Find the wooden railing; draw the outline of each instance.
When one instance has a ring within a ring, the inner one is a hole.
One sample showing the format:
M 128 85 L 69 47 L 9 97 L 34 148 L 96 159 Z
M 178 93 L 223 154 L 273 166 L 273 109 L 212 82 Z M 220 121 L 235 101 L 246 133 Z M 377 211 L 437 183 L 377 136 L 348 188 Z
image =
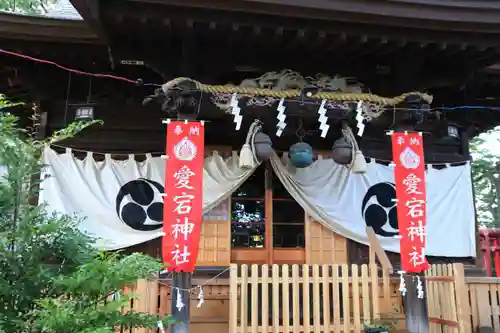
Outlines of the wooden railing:
M 480 327 L 492 327 L 496 333 L 500 333 L 500 278 L 482 277 L 464 277 L 464 269 L 462 264 L 454 264 L 452 265 L 433 265 L 426 275 L 427 302 L 430 327 L 429 332 L 449 333 L 456 332 L 464 333 L 475 332 Z
M 390 312 L 394 320 L 402 320 L 399 294 L 394 304 L 395 286 L 391 284 L 388 274 L 384 272 L 379 279 L 379 268 L 375 265 L 250 265 L 232 265 L 230 277 L 230 318 L 229 333 L 286 332 L 348 332 L 352 331 L 361 332 L 364 323 L 379 319 Z
M 231 265 L 230 279 L 215 280 L 204 286 L 205 302 L 201 308 L 197 308 L 197 289 L 191 294 L 191 333 L 221 333 L 336 332 L 361 332 L 363 323 L 390 315 L 397 322 L 398 330 L 405 328 L 402 299 L 398 290 L 398 282 L 390 279 L 387 273 L 381 273 L 376 265 Z M 482 326 L 493 327 L 495 332 L 500 333 L 500 278 L 473 277 L 465 278 L 463 264 L 432 265 L 425 277 L 427 303 L 429 319 L 429 333 L 470 333 Z M 142 280 L 124 292 L 133 292 L 136 296 L 123 311 L 133 310 L 162 315 L 171 312 L 171 281 L 150 281 Z M 133 329 L 125 333 L 154 333 L 155 330 Z M 196 279 L 193 283 L 197 285 L 207 281 Z
M 468 295 L 469 301 L 467 305 L 467 316 L 473 332 L 474 332 L 476 328 L 484 326 L 494 328 L 494 332 L 500 332 L 500 278 L 480 277 L 471 277 L 466 279 L 466 291 Z
M 449 333 L 462 332 L 470 332 L 470 328 L 466 316 L 466 305 L 467 301 L 464 274 L 464 268 L 462 264 L 441 264 L 432 266 L 425 274 L 429 327 L 429 332 Z

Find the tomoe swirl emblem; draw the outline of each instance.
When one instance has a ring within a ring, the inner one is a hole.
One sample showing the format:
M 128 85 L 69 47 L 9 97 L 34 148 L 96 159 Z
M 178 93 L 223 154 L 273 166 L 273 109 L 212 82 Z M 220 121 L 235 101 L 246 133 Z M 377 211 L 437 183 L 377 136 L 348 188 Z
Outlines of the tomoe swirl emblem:
M 191 161 L 196 157 L 197 153 L 197 148 L 195 144 L 190 140 L 186 137 L 183 138 L 183 139 L 174 146 L 174 152 L 175 156 L 178 160 L 187 161 Z

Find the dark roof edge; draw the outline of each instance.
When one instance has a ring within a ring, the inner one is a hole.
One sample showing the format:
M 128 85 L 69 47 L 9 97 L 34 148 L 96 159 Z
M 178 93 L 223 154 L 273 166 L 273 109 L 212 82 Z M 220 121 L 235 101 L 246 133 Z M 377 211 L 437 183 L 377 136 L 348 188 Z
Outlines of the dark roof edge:
M 100 40 L 84 21 L 78 20 L 71 20 L 38 16 L 31 16 L 0 12 L 0 37 L 6 38 L 28 40 L 32 40 L 52 42 L 65 42 L 80 43 L 101 44 Z
M 424 26 L 428 22 L 440 27 L 444 30 L 464 30 L 477 31 L 479 27 L 492 26 L 494 30 L 500 30 L 500 2 L 473 0 L 358 0 L 245 0 L 238 1 L 230 0 L 215 1 L 211 0 L 134 0 L 134 2 L 152 3 L 185 7 L 193 7 L 229 11 L 240 11 L 300 18 L 335 20 L 344 20 L 355 21 L 347 17 L 360 16 L 381 24 L 388 24 L 393 19 L 401 22 L 400 26 L 405 26 L 405 20 L 410 26 L 413 22 Z M 71 0 L 77 9 L 82 9 L 83 0 Z M 455 25 L 459 25 L 462 29 L 456 29 Z M 83 17 L 86 15 L 79 10 Z M 99 0 L 91 0 L 92 3 Z

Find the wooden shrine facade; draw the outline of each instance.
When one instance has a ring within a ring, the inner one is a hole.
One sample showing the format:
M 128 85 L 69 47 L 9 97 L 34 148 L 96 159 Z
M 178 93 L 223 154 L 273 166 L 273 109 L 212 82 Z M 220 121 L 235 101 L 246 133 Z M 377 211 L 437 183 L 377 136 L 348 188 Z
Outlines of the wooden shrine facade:
M 188 76 L 209 84 L 238 84 L 245 79 L 258 77 L 267 72 L 290 68 L 308 77 L 319 73 L 355 77 L 373 93 L 386 96 L 395 96 L 407 91 L 422 90 L 434 96 L 433 106 L 495 103 L 496 78 L 489 80 L 478 89 L 479 83 L 485 76 L 492 77 L 486 69 L 499 60 L 498 25 L 492 18 L 497 5 L 471 6 L 421 4 L 430 14 L 423 23 L 408 1 L 311 1 L 305 6 L 294 0 L 285 5 L 279 1 L 256 1 L 222 2 L 184 1 L 73 0 L 84 21 L 71 21 L 0 14 L 0 40 L 4 49 L 92 73 L 109 73 L 134 80 L 140 78 L 145 85 L 137 85 L 112 79 L 91 77 L 65 71 L 52 65 L 2 54 L 1 91 L 14 99 L 37 103 L 39 112 L 45 113 L 47 121 L 42 130 L 47 134 L 68 124 L 74 117 L 74 105 L 91 101 L 94 105 L 95 117 L 104 121 L 104 125 L 90 129 L 63 144 L 77 150 L 107 153 L 118 159 L 147 152 L 161 153 L 164 149 L 165 131 L 159 119 L 167 117 L 156 104 L 142 105 L 143 98 L 155 90 L 148 83 L 161 84 L 177 76 Z M 263 165 L 245 185 L 253 195 L 238 195 L 238 191 L 218 209 L 218 216 L 207 216 L 203 227 L 199 262 L 204 266 L 226 266 L 232 263 L 299 263 L 318 264 L 367 262 L 367 249 L 333 233 L 307 217 L 302 210 L 284 190 L 268 166 Z M 468 139 L 500 122 L 498 115 L 482 110 L 449 111 L 421 110 L 415 114 L 413 106 L 403 105 L 399 109 L 389 110 L 368 125 L 359 144 L 365 156 L 384 161 L 391 160 L 390 141 L 384 131 L 398 126 L 412 126 L 426 132 L 426 162 L 436 164 L 469 160 Z M 275 107 L 245 107 L 242 129 L 235 132 L 232 118 L 208 99 L 204 99 L 198 118 L 206 120 L 206 142 L 210 149 L 228 152 L 242 148 L 248 127 L 254 118 L 268 119 L 266 131 L 275 130 Z M 304 139 L 318 152 L 327 153 L 340 135 L 341 121 L 352 121 L 350 114 L 336 113 L 329 116 L 331 135 L 323 141 L 317 133 L 317 106 L 298 105 L 291 109 L 289 128 L 275 144 L 276 150 L 285 151 L 296 141 L 300 122 L 306 131 Z M 252 204 L 259 213 L 263 234 L 238 235 L 238 222 L 234 212 L 242 201 Z M 158 255 L 159 241 L 152 241 L 130 249 Z M 449 123 L 459 127 L 460 138 L 450 139 L 445 131 Z M 30 108 L 21 111 L 25 117 L 32 113 Z

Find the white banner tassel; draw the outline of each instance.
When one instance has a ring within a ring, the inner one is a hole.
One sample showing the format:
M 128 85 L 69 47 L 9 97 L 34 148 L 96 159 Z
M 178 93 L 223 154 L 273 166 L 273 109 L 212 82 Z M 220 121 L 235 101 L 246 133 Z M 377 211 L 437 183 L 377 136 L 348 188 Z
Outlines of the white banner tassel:
M 404 271 L 398 271 L 398 273 L 400 277 L 400 281 L 399 290 L 402 296 L 404 297 L 407 291 L 405 282 L 404 277 Z
M 423 299 L 424 297 L 424 293 L 422 281 L 421 282 L 420 276 L 417 276 L 417 287 L 416 285 L 417 292 L 417 296 L 419 299 Z
M 199 301 L 198 300 L 197 308 L 201 308 L 204 302 L 204 294 L 203 287 L 201 286 L 199 286 L 199 292 L 198 297 L 197 297 Z
M 183 292 L 179 289 L 175 289 L 177 290 L 176 307 L 178 311 L 180 311 L 184 308 L 185 304 L 183 302 L 181 293 Z

